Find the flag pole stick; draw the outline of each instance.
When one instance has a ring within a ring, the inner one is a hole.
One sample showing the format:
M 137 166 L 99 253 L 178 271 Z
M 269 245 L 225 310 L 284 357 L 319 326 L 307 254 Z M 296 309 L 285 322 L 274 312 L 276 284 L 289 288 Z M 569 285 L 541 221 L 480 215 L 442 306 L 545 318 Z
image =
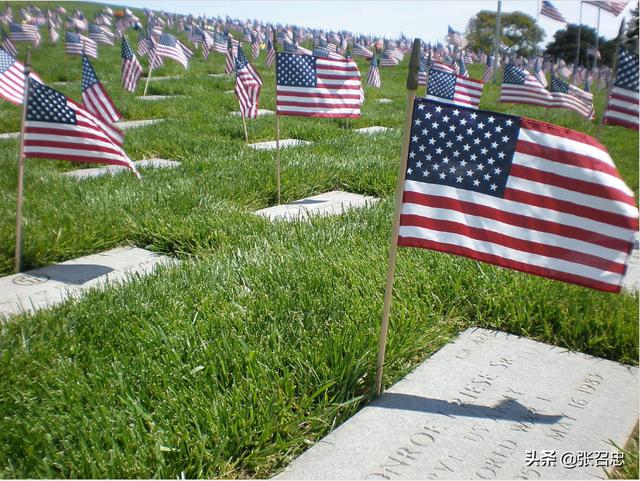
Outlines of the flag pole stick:
M 277 112 L 277 98 L 276 101 L 275 129 L 276 133 L 276 149 L 275 153 L 276 167 L 276 177 L 277 199 L 277 204 L 280 205 L 281 201 L 281 183 L 280 172 L 281 168 L 280 159 L 280 128 L 279 115 Z M 276 52 L 275 59 L 276 85 L 277 83 L 277 74 L 278 70 L 277 67 L 278 63 L 277 50 L 277 34 L 274 29 L 273 36 L 273 47 Z
M 397 182 L 396 191 L 393 230 L 389 248 L 389 255 L 381 327 L 378 345 L 375 384 L 375 393 L 379 396 L 382 390 L 382 380 L 389 320 L 392 297 L 393 285 L 397 252 L 397 248 L 404 181 L 406 173 L 407 160 L 410 140 L 413 109 L 414 100 L 418 86 L 418 80 L 421 40 L 416 37 L 413 44 L 407 81 L 407 96 L 406 113 L 400 162 L 400 167 Z
M 608 105 L 610 96 L 613 85 L 617 71 L 619 59 L 620 48 L 622 41 L 624 33 L 624 27 L 625 19 L 623 18 L 621 22 L 618 35 L 616 41 L 614 60 L 610 77 L 607 83 L 607 107 Z M 595 137 L 599 140 L 600 135 L 604 124 L 604 111 L 601 116 L 595 133 Z M 605 109 L 606 112 L 606 106 Z
M 578 67 L 580 55 L 581 35 L 582 18 L 583 6 L 582 1 L 580 1 L 580 5 L 579 24 L 578 32 L 577 47 L 576 56 L 574 64 Z
M 24 94 L 20 140 L 18 163 L 17 193 L 16 204 L 16 228 L 15 251 L 15 272 L 20 273 L 22 266 L 22 215 L 23 199 L 24 177 L 24 137 L 27 107 L 27 103 L 29 88 L 29 79 L 31 56 L 31 47 L 27 45 L 26 61 L 24 65 L 24 73 L 25 79 Z
M 601 9 L 598 5 L 598 11 L 597 28 L 596 32 L 595 49 L 593 62 L 592 66 L 592 70 L 594 73 L 597 66 L 597 60 L 599 44 L 599 33 L 601 14 Z
M 243 110 L 241 106 L 240 107 L 240 111 L 242 119 L 244 131 L 245 139 L 246 143 L 248 143 L 248 135 L 247 128 L 244 111 Z
M 151 59 L 149 62 L 149 70 L 144 89 L 143 96 L 146 96 L 149 83 L 152 72 L 151 63 Z
M 502 1 L 498 0 L 497 12 L 496 19 L 495 40 L 494 51 L 494 79 L 493 77 L 494 84 L 498 84 L 498 68 L 499 50 L 501 34 L 501 13 Z

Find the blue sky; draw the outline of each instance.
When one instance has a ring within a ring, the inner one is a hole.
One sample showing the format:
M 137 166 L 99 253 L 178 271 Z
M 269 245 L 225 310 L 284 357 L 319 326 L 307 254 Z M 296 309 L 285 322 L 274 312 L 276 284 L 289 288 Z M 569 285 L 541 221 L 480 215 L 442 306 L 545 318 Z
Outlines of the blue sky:
M 326 0 L 322 1 L 278 0 L 203 0 L 196 1 L 136 0 L 125 0 L 124 5 L 135 7 L 145 7 L 179 13 L 213 16 L 217 15 L 243 18 L 254 18 L 264 21 L 269 21 L 330 29 L 343 29 L 363 33 L 372 33 L 394 37 L 401 32 L 411 37 L 420 37 L 426 41 L 440 40 L 446 35 L 448 23 L 456 30 L 464 31 L 469 19 L 481 9 L 497 9 L 497 0 L 447 0 L 348 1 Z M 519 10 L 536 17 L 539 0 L 503 0 L 503 11 Z M 568 21 L 578 23 L 581 4 L 576 0 L 554 0 L 553 4 L 560 10 Z M 616 36 L 622 16 L 617 19 L 605 11 L 601 13 L 600 34 L 608 38 Z M 556 30 L 563 28 L 564 24 L 540 16 L 539 24 L 547 33 L 545 43 L 551 39 Z M 597 8 L 589 5 L 583 5 L 583 23 L 596 27 L 597 22 Z M 633 6 L 629 5 L 624 16 Z

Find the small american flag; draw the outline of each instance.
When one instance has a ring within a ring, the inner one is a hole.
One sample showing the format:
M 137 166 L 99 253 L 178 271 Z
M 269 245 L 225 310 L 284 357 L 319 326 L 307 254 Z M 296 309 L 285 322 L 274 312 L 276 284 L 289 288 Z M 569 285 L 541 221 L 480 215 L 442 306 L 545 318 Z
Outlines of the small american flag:
M 150 50 L 154 47 L 155 43 L 149 34 L 141 29 L 138 33 L 138 53 L 141 57 L 148 54 Z
M 624 183 L 605 147 L 596 140 L 580 132 L 526 118 L 441 104 L 424 99 L 416 99 L 413 108 L 411 138 L 405 179 L 398 245 L 431 249 L 463 256 L 504 267 L 605 291 L 619 292 L 626 265 L 638 227 L 638 214 L 633 193 Z
M 623 1 L 603 0 L 584 0 L 584 3 L 590 4 L 602 9 L 618 17 L 625 9 L 628 3 L 628 0 Z
M 537 57 L 535 60 L 532 73 L 542 86 L 546 88 L 548 84 L 545 72 L 543 71 L 542 66 L 543 61 L 542 57 Z
M 565 23 L 567 22 L 562 14 L 551 2 L 547 0 L 543 0 L 540 12 L 540 14 L 560 22 Z
M 483 82 L 478 80 L 463 76 L 459 74 L 444 72 L 440 70 L 432 68 L 429 72 L 429 76 L 427 88 L 427 98 L 450 104 L 474 108 L 478 108 L 483 89 Z
M 17 50 L 16 48 L 11 41 L 11 40 L 4 30 L 0 26 L 0 30 L 2 37 L 2 48 L 10 54 L 15 57 L 17 56 Z
M 113 124 L 122 118 L 122 116 L 115 106 L 99 80 L 87 56 L 82 54 L 82 97 L 85 108 L 94 115 L 99 118 L 104 122 Z
M 620 46 L 618 63 L 613 84 L 604 114 L 604 123 L 611 125 L 618 125 L 637 130 L 639 129 L 639 61 L 638 56 Z
M 97 43 L 93 40 L 78 33 L 66 31 L 65 34 L 65 53 L 69 55 L 80 55 L 84 52 L 87 55 L 93 58 L 97 58 L 98 56 Z
M 121 69 L 122 85 L 124 89 L 131 92 L 135 91 L 138 82 L 143 72 L 142 68 L 134 53 L 128 43 L 126 37 L 122 36 L 121 58 L 122 56 Z
M 175 36 L 165 32 L 160 35 L 160 39 L 155 47 L 154 52 L 155 56 L 162 59 L 167 58 L 174 60 L 183 66 L 185 69 L 188 68 L 188 58 L 185 52 L 184 47 Z
M 367 59 L 372 59 L 374 55 L 373 54 L 373 53 L 360 43 L 354 43 L 352 51 L 352 54 L 355 55 L 361 56 Z
M 258 58 L 260 51 L 260 42 L 259 37 L 257 34 L 253 34 L 251 42 L 252 56 L 254 59 Z
M 391 67 L 395 66 L 399 64 L 399 60 L 394 54 L 394 49 L 388 48 L 383 51 L 379 63 L 379 67 Z
M 277 56 L 276 87 L 276 97 L 277 113 L 283 115 L 319 117 L 354 118 L 360 117 L 361 95 L 361 78 L 357 65 L 352 59 L 336 60 L 315 57 L 310 55 L 291 54 L 278 52 Z
M 225 59 L 225 73 L 229 76 L 235 69 L 235 62 L 236 52 L 238 47 L 234 46 L 231 37 L 228 38 L 227 53 Z
M 239 46 L 236 58 L 236 74 L 235 93 L 239 101 L 240 108 L 243 116 L 247 118 L 257 118 L 258 112 L 259 95 L 261 90 L 262 82 L 261 78 L 257 72 L 250 64 L 241 46 Z
M 459 32 L 455 31 L 451 26 L 448 26 L 448 33 L 447 38 L 449 42 L 457 47 L 462 48 L 466 45 L 466 42 Z
M 53 44 L 57 43 L 60 37 L 52 20 L 50 17 L 48 21 L 49 39 L 50 43 Z
M 272 42 L 271 39 L 267 39 L 267 54 L 265 64 L 266 67 L 269 68 L 272 66 L 275 60 L 276 56 L 276 51 Z
M 487 58 L 485 68 L 483 72 L 482 80 L 486 83 L 491 80 L 492 77 L 493 79 L 494 71 L 494 56 L 492 55 L 488 55 Z
M 427 81 L 428 73 L 430 67 L 431 57 L 431 51 L 429 50 L 428 58 L 423 52 L 420 57 L 418 77 L 418 85 L 426 85 Z
M 12 41 L 24 41 L 31 42 L 34 47 L 39 45 L 41 38 L 38 28 L 36 26 L 23 24 L 9 23 L 9 34 Z
M 227 50 L 227 43 L 226 36 L 218 32 L 214 32 L 213 45 L 213 50 L 219 53 L 226 54 Z
M 88 31 L 88 37 L 98 43 L 114 46 L 114 34 L 106 27 L 100 25 L 94 24 L 89 24 Z
M 373 87 L 380 88 L 381 86 L 381 82 L 380 75 L 378 67 L 378 62 L 376 56 L 372 56 L 368 73 L 367 78 L 367 84 Z
M 337 53 L 330 51 L 328 48 L 324 47 L 315 47 L 313 50 L 312 54 L 317 57 L 321 57 L 325 58 L 341 60 L 345 59 L 345 57 Z
M 550 107 L 557 108 L 566 108 L 575 112 L 590 120 L 594 119 L 593 95 L 581 89 L 580 88 L 554 76 L 551 82 L 551 94 L 553 99 Z
M 63 94 L 30 78 L 29 85 L 26 120 L 24 125 L 25 133 L 23 140 L 25 156 L 31 158 L 46 158 L 91 163 L 101 163 L 126 166 L 137 174 L 133 163 L 122 149 L 122 143 L 113 139 L 109 131 L 105 129 L 103 123 L 80 105 L 67 98 Z
M 539 81 L 530 73 L 512 64 L 505 65 L 503 82 L 501 90 L 500 102 L 527 104 L 537 105 L 547 107 L 552 103 L 553 99 L 551 95 Z
M 24 101 L 25 80 L 24 69 L 24 65 L 3 49 L 0 49 L 0 97 L 16 105 L 22 105 Z M 35 73 L 31 72 L 29 76 L 42 83 L 43 82 Z

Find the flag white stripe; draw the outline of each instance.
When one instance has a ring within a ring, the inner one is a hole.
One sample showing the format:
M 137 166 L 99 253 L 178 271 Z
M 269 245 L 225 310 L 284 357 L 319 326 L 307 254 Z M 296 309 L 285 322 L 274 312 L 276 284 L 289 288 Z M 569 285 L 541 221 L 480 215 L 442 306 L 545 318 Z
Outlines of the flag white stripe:
M 524 128 L 521 128 L 518 135 L 518 140 L 529 142 L 546 147 L 552 148 L 559 151 L 583 155 L 596 159 L 611 166 L 615 166 L 607 152 L 595 146 L 583 143 L 569 138 L 557 136 L 552 134 Z

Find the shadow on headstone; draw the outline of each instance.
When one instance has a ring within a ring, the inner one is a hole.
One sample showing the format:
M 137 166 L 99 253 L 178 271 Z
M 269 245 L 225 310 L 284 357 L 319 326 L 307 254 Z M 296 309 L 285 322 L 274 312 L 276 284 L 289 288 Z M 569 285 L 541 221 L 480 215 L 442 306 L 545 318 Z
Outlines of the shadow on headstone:
M 486 406 L 471 404 L 449 402 L 444 400 L 424 397 L 402 393 L 389 392 L 384 394 L 371 405 L 376 407 L 430 413 L 436 413 L 451 417 L 470 417 L 509 421 L 526 419 L 531 424 L 554 424 L 562 419 L 564 415 L 547 415 L 535 413 L 514 399 L 503 399 L 494 406 Z
M 47 267 L 37 270 L 37 275 L 46 275 L 49 279 L 75 285 L 80 285 L 104 275 L 111 273 L 114 269 L 106 266 L 93 264 L 58 264 L 54 266 Z

